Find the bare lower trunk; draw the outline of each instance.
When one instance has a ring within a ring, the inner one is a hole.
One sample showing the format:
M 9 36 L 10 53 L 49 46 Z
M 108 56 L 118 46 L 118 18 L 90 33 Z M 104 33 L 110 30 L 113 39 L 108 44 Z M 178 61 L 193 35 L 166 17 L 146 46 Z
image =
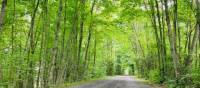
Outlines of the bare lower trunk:
M 4 81 L 3 80 L 3 74 L 2 69 L 2 65 L 0 63 L 0 82 Z

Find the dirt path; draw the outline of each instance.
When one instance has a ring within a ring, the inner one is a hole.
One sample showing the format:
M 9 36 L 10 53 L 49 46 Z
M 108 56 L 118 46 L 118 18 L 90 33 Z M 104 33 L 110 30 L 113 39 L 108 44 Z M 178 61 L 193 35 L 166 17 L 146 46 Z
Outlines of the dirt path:
M 95 81 L 91 83 L 85 84 L 79 86 L 69 87 L 67 88 L 153 88 L 149 85 L 144 84 L 139 81 L 135 79 L 131 76 L 116 76 L 114 77 L 110 77 L 109 79 L 105 80 Z

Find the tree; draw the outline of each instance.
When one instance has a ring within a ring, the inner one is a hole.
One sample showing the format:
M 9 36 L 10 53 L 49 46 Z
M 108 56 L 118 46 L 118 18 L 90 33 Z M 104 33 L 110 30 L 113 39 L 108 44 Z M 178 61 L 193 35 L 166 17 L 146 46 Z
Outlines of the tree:
M 0 31 L 1 31 L 4 24 L 4 21 L 3 23 L 4 19 L 4 18 L 6 14 L 7 0 L 2 0 L 1 10 L 0 19 Z

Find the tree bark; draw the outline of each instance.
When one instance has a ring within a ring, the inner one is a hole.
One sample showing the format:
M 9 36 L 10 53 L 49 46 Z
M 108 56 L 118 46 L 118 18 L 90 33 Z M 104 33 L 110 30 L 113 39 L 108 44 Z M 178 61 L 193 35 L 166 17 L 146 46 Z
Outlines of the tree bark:
M 175 41 L 176 43 L 175 39 L 176 41 L 175 36 L 173 33 L 171 25 L 169 13 L 168 6 L 168 0 L 164 0 L 165 12 L 166 16 L 166 20 L 168 31 L 169 40 L 170 44 L 170 48 L 173 61 L 174 70 L 175 74 L 176 79 L 177 78 L 179 74 L 178 71 L 177 67 L 178 63 L 177 64 L 178 57 L 176 51 L 175 43 L 176 45 Z
M 52 63 L 51 72 L 51 76 L 52 78 L 51 79 L 53 84 L 56 84 L 58 73 L 57 61 L 58 51 L 58 46 L 59 42 L 58 44 L 59 38 L 60 27 L 61 23 L 60 23 L 62 19 L 61 20 L 62 16 L 62 12 L 63 8 L 62 4 L 62 0 L 60 0 L 59 5 L 58 15 L 56 27 L 55 30 L 56 28 L 55 33 L 54 42 L 54 46 L 52 50 Z
M 28 78 L 27 82 L 28 81 L 26 86 L 28 87 L 26 88 L 34 88 L 34 82 L 33 71 L 34 73 L 33 65 L 32 56 L 34 55 L 35 47 L 34 35 L 34 31 L 35 21 L 36 13 L 38 9 L 40 1 L 41 0 L 37 0 L 37 3 L 33 11 L 32 18 L 31 19 L 30 32 L 29 31 L 30 35 L 29 34 L 30 38 L 30 43 L 29 41 L 30 47 L 28 51 L 28 62 L 29 68 L 28 73 L 28 77 L 27 80 Z
M 3 22 L 5 17 L 7 4 L 7 0 L 2 0 L 1 12 L 0 17 L 0 31 L 1 33 L 2 29 L 4 22 Z
M 159 30 L 160 34 L 160 52 L 161 50 L 160 57 L 160 67 L 161 65 L 160 69 L 160 73 L 162 80 L 161 78 L 161 83 L 164 82 L 165 78 L 164 79 L 165 73 L 165 66 L 164 68 L 165 64 L 165 52 L 166 52 L 164 48 L 165 47 L 164 44 L 165 40 L 163 39 L 164 35 L 164 34 L 161 22 L 161 18 L 159 9 L 159 5 L 157 0 L 155 0 L 156 6 L 157 16 L 158 20 L 157 18 L 158 22 L 160 31 Z
M 85 11 L 85 3 L 86 1 L 85 0 L 81 0 L 81 8 L 82 6 L 81 17 L 80 27 L 80 31 L 79 35 L 80 33 L 79 37 L 79 41 L 78 45 L 79 43 L 78 48 L 78 59 L 77 66 L 77 70 L 78 74 L 77 72 L 77 79 L 79 79 L 78 76 L 80 75 L 79 72 L 80 74 L 80 69 L 79 68 L 81 67 L 79 67 L 81 59 L 81 52 L 82 48 L 83 34 L 84 26 L 85 18 L 85 14 L 86 16 Z
M 86 69 L 87 63 L 88 58 L 87 60 L 88 56 L 88 55 L 90 44 L 90 42 L 92 34 L 93 24 L 94 24 L 93 21 L 93 13 L 94 7 L 96 3 L 96 0 L 94 0 L 92 4 L 92 6 L 90 12 L 91 17 L 89 27 L 88 35 L 86 48 L 84 60 L 85 60 L 84 63 L 84 69 Z
M 195 33 L 194 33 L 191 45 L 189 47 L 188 51 L 188 55 L 185 59 L 185 63 L 186 69 L 190 69 L 189 68 L 192 62 L 192 59 L 191 59 L 193 52 L 194 54 L 195 47 L 197 43 L 199 34 L 200 30 L 199 32 L 200 28 L 200 4 L 199 0 L 196 0 L 196 4 L 197 8 L 196 13 L 196 26 Z M 186 73 L 188 72 L 187 70 Z

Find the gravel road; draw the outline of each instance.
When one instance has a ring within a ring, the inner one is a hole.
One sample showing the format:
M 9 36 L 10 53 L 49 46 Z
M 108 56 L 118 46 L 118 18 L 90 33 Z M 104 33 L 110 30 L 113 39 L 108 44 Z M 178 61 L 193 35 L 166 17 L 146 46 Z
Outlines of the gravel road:
M 112 77 L 107 78 L 109 79 L 104 80 L 94 81 L 86 84 L 78 85 L 80 86 L 67 87 L 70 88 L 153 88 L 149 85 L 145 85 L 147 84 L 142 83 L 139 81 L 135 79 L 133 78 L 135 77 L 129 76 L 116 76 Z

